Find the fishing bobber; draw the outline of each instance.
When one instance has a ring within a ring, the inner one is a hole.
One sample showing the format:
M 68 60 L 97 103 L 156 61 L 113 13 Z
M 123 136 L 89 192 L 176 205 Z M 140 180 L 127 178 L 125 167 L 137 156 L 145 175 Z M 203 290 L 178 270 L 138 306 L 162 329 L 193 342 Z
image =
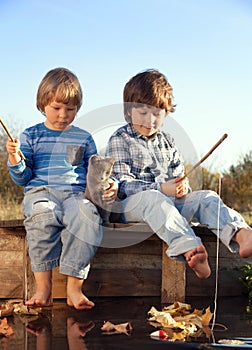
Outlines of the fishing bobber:
M 166 339 L 167 337 L 167 335 L 165 331 L 163 330 L 157 330 L 159 331 L 155 331 L 150 334 L 150 337 L 154 339 Z

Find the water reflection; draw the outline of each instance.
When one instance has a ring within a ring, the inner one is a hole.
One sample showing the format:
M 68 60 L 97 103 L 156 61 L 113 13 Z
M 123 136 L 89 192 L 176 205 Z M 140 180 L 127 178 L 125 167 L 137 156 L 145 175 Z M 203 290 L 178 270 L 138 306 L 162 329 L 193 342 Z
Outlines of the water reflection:
M 79 322 L 73 317 L 68 317 L 67 320 L 67 335 L 69 350 L 77 350 L 75 349 L 82 350 L 87 350 L 87 347 L 85 343 L 84 338 L 86 335 L 95 325 L 93 321 L 83 322 Z M 39 350 L 41 349 L 36 349 Z
M 36 319 L 29 322 L 26 326 L 26 330 L 30 333 L 36 335 L 36 350 L 48 350 L 52 349 L 52 326 L 50 320 L 45 316 L 41 316 Z
M 82 321 L 76 317 L 71 316 L 66 319 L 65 331 L 66 329 L 66 337 L 63 338 L 67 339 L 68 350 L 88 350 L 87 346 L 84 339 L 86 335 L 95 325 L 93 321 Z M 55 346 L 53 346 L 53 339 L 52 324 L 49 318 L 43 315 L 27 323 L 26 328 L 27 332 L 36 336 L 36 342 L 35 346 L 36 350 L 48 350 L 55 349 Z M 32 342 L 30 340 L 27 350 L 33 346 Z M 61 331 L 63 337 L 64 331 L 63 333 L 61 329 Z
M 78 311 L 66 306 L 65 301 L 55 302 L 52 308 L 43 310 L 43 314 L 36 316 L 27 316 L 15 315 L 7 317 L 8 323 L 13 328 L 13 335 L 9 337 L 0 337 L 0 349 L 7 350 L 11 349 L 30 350 L 92 350 L 119 349 L 158 350 L 163 347 L 175 349 L 185 349 L 190 347 L 194 349 L 210 349 L 212 343 L 224 338 L 247 337 L 252 337 L 252 316 L 246 310 L 247 301 L 243 298 L 225 297 L 218 300 L 217 322 L 220 326 L 214 329 L 213 339 L 204 337 L 185 342 L 175 342 L 171 344 L 166 341 L 159 341 L 151 339 L 150 334 L 156 329 L 147 322 L 147 313 L 151 306 L 155 306 L 157 310 L 161 308 L 159 297 L 148 297 L 134 298 L 100 298 L 95 301 L 96 305 L 92 310 L 84 311 Z M 124 334 L 110 335 L 103 334 L 101 330 L 104 321 L 109 321 L 115 324 L 130 322 L 133 328 L 132 333 L 128 336 Z M 187 301 L 194 307 L 200 309 L 207 307 L 210 303 L 209 298 L 195 297 Z M 211 301 L 211 310 L 213 306 Z

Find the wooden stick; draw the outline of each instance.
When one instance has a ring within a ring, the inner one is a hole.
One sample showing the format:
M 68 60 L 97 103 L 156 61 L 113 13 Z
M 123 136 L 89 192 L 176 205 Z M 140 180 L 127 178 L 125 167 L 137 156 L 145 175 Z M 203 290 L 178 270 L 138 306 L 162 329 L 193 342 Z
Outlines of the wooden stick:
M 8 128 L 1 118 L 0 117 L 0 122 L 6 133 L 11 141 L 14 142 L 14 139 L 10 132 Z M 24 161 L 26 159 L 24 155 L 21 150 L 19 150 L 19 154 Z
M 215 145 L 211 148 L 207 154 L 200 159 L 181 179 L 178 180 L 181 181 L 190 174 L 203 162 L 207 159 L 220 144 L 228 137 L 228 134 L 225 133 Z

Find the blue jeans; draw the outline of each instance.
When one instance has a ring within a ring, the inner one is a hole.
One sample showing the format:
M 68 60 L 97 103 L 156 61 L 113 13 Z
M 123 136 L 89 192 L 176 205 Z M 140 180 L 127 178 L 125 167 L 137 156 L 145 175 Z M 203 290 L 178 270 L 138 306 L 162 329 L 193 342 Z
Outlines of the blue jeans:
M 83 193 L 68 191 L 60 191 L 42 186 L 28 191 L 25 195 L 23 202 L 23 209 L 25 218 L 24 223 L 27 235 L 28 246 L 32 269 L 35 273 L 50 270 L 60 265 L 59 271 L 60 273 L 84 279 L 87 278 L 90 266 L 89 264 L 102 240 L 102 232 L 101 219 L 95 206 L 90 202 L 84 198 Z
M 218 210 L 219 212 L 219 236 L 224 245 L 233 253 L 238 252 L 238 244 L 231 239 L 240 228 L 247 228 L 249 227 L 240 214 L 232 209 L 226 206 L 216 193 L 208 190 L 194 191 L 179 199 L 167 196 L 156 190 L 146 190 L 130 196 L 122 201 L 124 215 L 126 222 L 146 222 L 159 237 L 168 244 L 167 254 L 169 257 L 180 260 L 185 260 L 183 254 L 188 251 L 195 248 L 201 243 L 201 239 L 196 236 L 189 223 L 192 219 L 196 219 L 199 223 L 208 226 L 216 235 L 218 226 Z

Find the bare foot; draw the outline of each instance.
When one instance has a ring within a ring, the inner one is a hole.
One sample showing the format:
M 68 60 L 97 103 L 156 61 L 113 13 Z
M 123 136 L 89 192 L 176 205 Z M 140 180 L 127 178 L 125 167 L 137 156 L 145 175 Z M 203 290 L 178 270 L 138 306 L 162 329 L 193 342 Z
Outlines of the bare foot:
M 239 253 L 241 257 L 246 258 L 251 257 L 252 255 L 252 229 L 248 228 L 242 228 L 237 232 L 233 238 L 233 240 L 237 242 L 239 245 Z
M 31 307 L 34 306 L 34 307 L 41 306 L 50 306 L 52 305 L 51 300 L 52 280 L 52 272 L 50 269 L 49 271 L 39 272 L 34 272 L 34 274 L 36 285 L 36 291 L 34 295 L 25 303 L 26 305 Z
M 51 295 L 48 296 L 48 292 L 43 293 L 38 291 L 33 295 L 31 299 L 27 300 L 25 303 L 25 305 L 32 307 L 32 306 L 36 307 L 43 306 L 52 306 L 51 297 Z
M 76 308 L 78 310 L 85 310 L 93 308 L 96 305 L 91 301 L 82 293 L 81 292 L 79 296 L 77 296 L 77 294 L 70 297 L 68 295 L 67 300 L 67 304 L 68 306 L 72 306 Z
M 68 276 L 67 287 L 67 305 L 75 307 L 75 309 L 80 310 L 85 310 L 93 308 L 95 304 L 91 301 L 83 294 L 82 290 L 83 280 L 72 276 Z
M 184 254 L 185 257 L 189 266 L 195 273 L 199 278 L 207 278 L 210 276 L 211 272 L 208 262 L 208 255 L 206 250 L 204 246 L 199 244 L 196 248 L 189 251 Z

